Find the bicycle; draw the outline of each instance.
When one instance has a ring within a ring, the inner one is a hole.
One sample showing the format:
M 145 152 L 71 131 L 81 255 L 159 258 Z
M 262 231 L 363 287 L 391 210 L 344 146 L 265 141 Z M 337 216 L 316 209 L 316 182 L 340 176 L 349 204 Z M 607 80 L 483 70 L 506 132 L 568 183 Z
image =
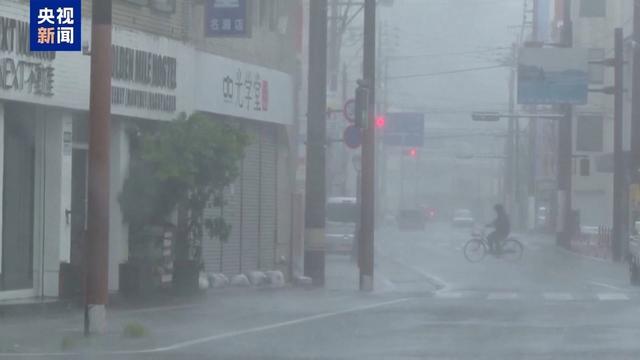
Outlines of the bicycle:
M 474 232 L 472 235 L 472 239 L 467 242 L 464 247 L 464 257 L 470 262 L 475 263 L 483 260 L 487 253 L 492 255 L 496 258 L 503 258 L 508 261 L 513 262 L 520 260 L 523 254 L 524 247 L 520 241 L 513 237 L 509 237 L 502 241 L 497 243 L 497 249 L 493 252 L 489 251 L 489 244 L 484 232 L 484 231 L 480 232 Z

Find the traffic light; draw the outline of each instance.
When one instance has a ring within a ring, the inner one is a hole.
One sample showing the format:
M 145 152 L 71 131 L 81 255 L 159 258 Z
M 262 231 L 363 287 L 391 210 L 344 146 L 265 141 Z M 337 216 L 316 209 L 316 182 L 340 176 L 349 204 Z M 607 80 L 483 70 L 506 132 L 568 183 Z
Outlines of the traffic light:
M 384 116 L 380 115 L 376 117 L 375 121 L 375 125 L 376 129 L 382 129 L 384 128 L 386 123 L 386 119 Z
M 417 149 L 415 148 L 411 148 L 407 151 L 407 155 L 410 157 L 416 157 L 417 155 Z

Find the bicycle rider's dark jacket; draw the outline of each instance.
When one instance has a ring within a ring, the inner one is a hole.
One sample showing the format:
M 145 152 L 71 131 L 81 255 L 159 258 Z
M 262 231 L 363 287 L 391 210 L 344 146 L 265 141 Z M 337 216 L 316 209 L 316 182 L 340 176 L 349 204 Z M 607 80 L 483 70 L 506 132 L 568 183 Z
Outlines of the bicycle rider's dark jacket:
M 491 227 L 495 228 L 495 233 L 500 236 L 505 237 L 509 235 L 510 233 L 510 222 L 508 217 L 506 213 L 505 212 L 502 212 L 498 213 L 497 218 L 491 223 Z

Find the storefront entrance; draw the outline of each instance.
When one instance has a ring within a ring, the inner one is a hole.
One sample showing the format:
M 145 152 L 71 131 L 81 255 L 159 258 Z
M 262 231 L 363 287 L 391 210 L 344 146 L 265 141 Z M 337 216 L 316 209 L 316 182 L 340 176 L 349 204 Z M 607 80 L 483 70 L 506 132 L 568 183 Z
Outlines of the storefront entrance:
M 4 108 L 4 150 L 2 216 L 2 249 L 0 283 L 0 291 L 33 289 L 34 285 L 34 206 L 35 184 L 36 128 L 35 113 L 26 107 L 6 104 Z

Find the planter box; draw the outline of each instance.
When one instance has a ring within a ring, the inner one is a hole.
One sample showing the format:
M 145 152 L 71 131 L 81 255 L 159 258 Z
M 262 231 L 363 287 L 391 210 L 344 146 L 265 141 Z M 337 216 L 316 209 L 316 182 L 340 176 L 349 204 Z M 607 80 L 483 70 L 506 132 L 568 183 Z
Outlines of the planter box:
M 155 289 L 153 271 L 153 266 L 150 261 L 140 260 L 131 260 L 119 265 L 119 292 L 126 297 L 139 297 L 151 294 Z
M 84 291 L 83 292 L 84 287 L 83 278 L 82 267 L 79 265 L 67 263 L 60 263 L 59 282 L 59 297 L 62 299 L 78 299 L 82 298 Z
M 174 261 L 173 280 L 173 289 L 180 295 L 190 295 L 198 293 L 200 291 L 199 284 L 199 276 L 201 268 L 200 264 L 194 261 Z

